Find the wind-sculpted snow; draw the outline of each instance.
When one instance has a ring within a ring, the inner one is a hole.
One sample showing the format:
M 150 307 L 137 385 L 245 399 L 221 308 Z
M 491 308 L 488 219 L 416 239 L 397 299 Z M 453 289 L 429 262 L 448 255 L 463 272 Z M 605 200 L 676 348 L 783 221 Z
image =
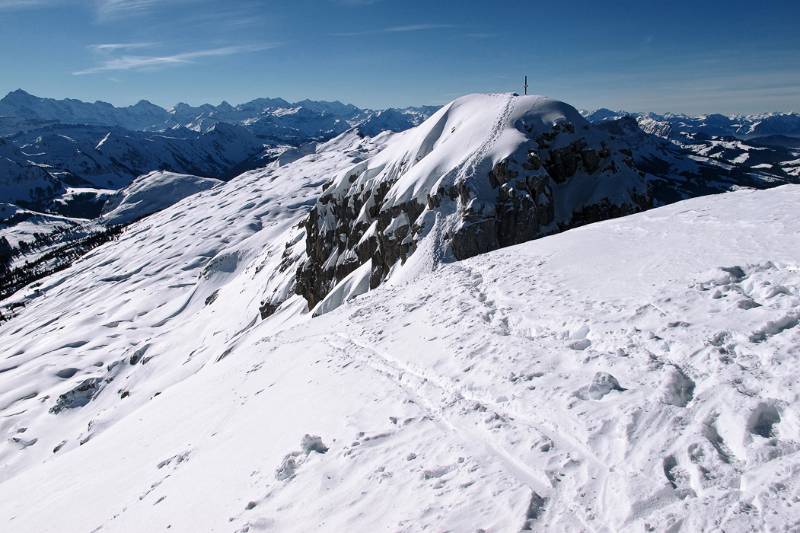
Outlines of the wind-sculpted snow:
M 800 186 L 703 197 L 558 234 L 439 267 L 409 283 L 383 285 L 322 316 L 291 325 L 282 312 L 246 329 L 257 304 L 252 288 L 281 252 L 269 242 L 295 230 L 302 195 L 278 197 L 282 178 L 303 179 L 314 167 L 325 175 L 344 162 L 318 152 L 311 166 L 253 173 L 189 199 L 131 227 L 124 239 L 97 249 L 65 276 L 54 278 L 17 318 L 2 326 L 3 358 L 3 481 L 0 485 L 0 520 L 16 531 L 376 531 L 791 531 L 800 522 L 800 416 L 796 378 L 800 359 L 800 228 L 796 215 Z M 272 238 L 246 229 L 258 218 Z
M 15 318 L 0 325 L 0 431 L 12 435 L 0 442 L 0 479 L 7 480 L 36 462 L 58 458 L 53 449 L 64 454 L 87 442 L 176 383 L 196 373 L 209 362 L 223 357 L 230 344 L 257 321 L 264 292 L 285 281 L 278 269 L 287 242 L 303 235 L 297 226 L 313 204 L 327 178 L 375 150 L 374 142 L 351 134 L 342 137 L 295 162 L 247 173 L 229 182 L 190 196 L 168 209 L 127 227 L 118 240 L 96 248 L 69 268 L 33 284 L 2 303 L 5 309 L 14 309 Z M 36 432 L 38 441 L 22 455 L 12 438 L 18 433 L 28 439 Z M 154 193 L 152 180 L 144 179 L 140 193 Z M 152 178 L 177 178 L 168 174 L 156 174 Z
M 186 197 L 222 184 L 220 180 L 170 172 L 155 171 L 139 177 L 127 187 L 119 191 L 109 198 L 105 204 L 102 220 L 106 224 L 122 224 L 129 223 L 161 210 L 181 200 Z

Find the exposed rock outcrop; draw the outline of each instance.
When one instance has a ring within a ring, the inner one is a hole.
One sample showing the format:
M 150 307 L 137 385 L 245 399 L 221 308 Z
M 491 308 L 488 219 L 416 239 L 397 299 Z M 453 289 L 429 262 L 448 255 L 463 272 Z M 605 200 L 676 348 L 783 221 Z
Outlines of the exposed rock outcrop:
M 433 263 L 449 258 L 462 259 L 585 223 L 635 212 L 650 206 L 644 173 L 636 169 L 629 151 L 614 149 L 611 135 L 586 123 L 574 109 L 562 103 L 540 97 L 512 97 L 508 95 L 481 95 L 462 98 L 445 107 L 418 128 L 401 135 L 384 152 L 337 177 L 323 193 L 305 222 L 305 257 L 297 269 L 295 291 L 306 299 L 310 309 L 318 305 L 340 281 L 371 260 L 370 289 L 380 285 L 398 265 L 405 263 L 426 235 L 436 240 Z M 438 231 L 431 233 L 438 215 L 442 223 Z
M 392 276 L 407 279 L 444 261 L 459 260 L 593 222 L 618 217 L 693 196 L 728 190 L 737 186 L 770 186 L 752 177 L 721 176 L 668 141 L 643 132 L 633 118 L 627 116 L 590 125 L 572 106 L 543 97 L 496 94 L 465 96 L 446 105 L 418 127 L 392 136 L 380 153 L 331 178 L 302 226 L 303 237 L 290 243 L 280 269 L 293 269 L 296 276 L 276 289 L 261 307 L 262 318 L 270 315 L 292 294 L 301 295 L 316 315 L 328 311 L 359 292 L 374 288 Z M 333 290 L 346 283 L 346 290 Z

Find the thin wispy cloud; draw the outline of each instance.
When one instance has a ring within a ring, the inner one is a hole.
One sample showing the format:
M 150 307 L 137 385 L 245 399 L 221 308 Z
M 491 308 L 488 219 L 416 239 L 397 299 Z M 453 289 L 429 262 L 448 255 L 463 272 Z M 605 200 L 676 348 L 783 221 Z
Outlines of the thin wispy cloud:
M 417 24 L 403 25 L 359 31 L 349 32 L 343 32 L 333 33 L 332 35 L 340 37 L 348 37 L 378 34 L 404 33 L 436 30 L 443 29 L 450 29 L 455 27 L 454 25 L 446 24 L 434 24 L 425 23 L 421 24 Z
M 133 42 L 129 43 L 111 43 L 93 44 L 88 46 L 89 49 L 95 52 L 102 53 L 112 53 L 123 50 L 128 50 L 150 48 L 158 45 L 160 43 L 150 42 Z
M 278 47 L 280 43 L 262 43 L 264 44 L 228 46 L 180 53 L 169 55 L 146 56 L 140 55 L 126 55 L 107 59 L 94 67 L 74 72 L 72 73 L 77 76 L 117 71 L 148 70 L 193 63 L 200 58 L 229 56 L 266 50 Z
M 182 27 L 191 27 L 203 31 L 218 31 L 222 30 L 235 31 L 250 26 L 263 26 L 269 14 L 260 2 L 238 2 L 222 5 L 212 3 L 212 9 L 197 9 L 189 10 L 181 15 L 179 22 Z M 202 0 L 192 0 L 199 4 Z
M 102 20 L 116 19 L 124 17 L 137 16 L 148 12 L 159 4 L 164 0 L 94 0 L 98 18 Z

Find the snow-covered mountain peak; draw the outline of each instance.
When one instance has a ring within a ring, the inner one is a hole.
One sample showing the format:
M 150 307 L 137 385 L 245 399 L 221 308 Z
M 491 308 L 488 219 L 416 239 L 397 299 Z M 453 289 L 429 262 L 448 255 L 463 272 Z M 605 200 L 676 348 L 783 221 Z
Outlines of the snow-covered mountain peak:
M 330 308 L 343 297 L 334 287 L 340 283 L 349 295 L 374 287 L 393 274 L 404 278 L 421 267 L 424 271 L 449 258 L 462 258 L 526 240 L 612 212 L 626 213 L 642 209 L 648 202 L 643 178 L 624 153 L 611 150 L 611 134 L 588 123 L 573 106 L 547 97 L 504 94 L 473 94 L 452 101 L 417 127 L 393 136 L 381 153 L 340 173 L 309 215 L 306 225 L 307 256 L 298 272 L 297 287 L 313 308 L 332 294 L 320 310 Z M 419 246 L 426 251 L 409 264 L 405 264 Z
M 29 101 L 35 98 L 34 96 L 20 88 L 9 92 L 1 100 L 0 98 L 0 103 L 5 103 L 9 104 L 17 102 L 24 102 Z
M 469 177 L 470 172 L 475 173 L 477 168 L 465 167 L 465 163 L 472 162 L 477 166 L 485 160 L 494 164 L 508 157 L 529 137 L 551 130 L 558 123 L 586 124 L 586 122 L 575 109 L 567 104 L 541 96 L 529 96 L 519 97 L 507 94 L 475 94 L 462 97 L 444 106 L 419 126 L 401 134 L 378 156 L 345 172 L 336 179 L 328 194 L 342 196 L 353 186 L 364 186 L 368 181 L 377 180 L 394 183 L 386 196 L 393 206 L 415 199 L 423 204 L 427 195 L 454 176 L 453 171 L 458 169 L 462 178 Z M 358 180 L 351 179 L 354 173 L 358 173 Z M 446 185 L 454 185 L 452 180 Z

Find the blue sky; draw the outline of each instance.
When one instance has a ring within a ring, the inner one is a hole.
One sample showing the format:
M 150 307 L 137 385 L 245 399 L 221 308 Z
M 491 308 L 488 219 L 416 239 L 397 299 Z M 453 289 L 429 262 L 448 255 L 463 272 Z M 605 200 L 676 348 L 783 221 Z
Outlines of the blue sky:
M 279 96 L 289 99 L 337 99 L 368 108 L 441 103 L 468 92 L 520 90 L 522 75 L 528 74 L 532 92 L 555 97 L 582 108 L 610 107 L 635 111 L 720 112 L 800 111 L 800 3 L 796 0 L 611 1 L 357 0 L 0 0 L 0 93 L 20 88 L 41 96 L 108 101 L 117 105 L 129 105 L 143 98 L 167 107 L 181 101 L 196 104 L 225 100 L 235 104 L 260 96 Z

